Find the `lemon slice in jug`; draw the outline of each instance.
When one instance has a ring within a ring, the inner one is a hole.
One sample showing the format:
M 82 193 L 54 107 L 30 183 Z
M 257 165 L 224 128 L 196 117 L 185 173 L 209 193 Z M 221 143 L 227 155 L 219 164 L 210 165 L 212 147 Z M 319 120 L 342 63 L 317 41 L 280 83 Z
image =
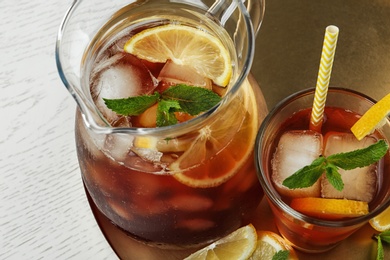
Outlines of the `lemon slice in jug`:
M 218 38 L 202 30 L 185 25 L 173 24 L 168 24 L 144 30 L 130 38 L 124 46 L 125 51 L 150 62 L 163 63 L 170 60 L 179 65 L 186 65 L 191 67 L 201 75 L 212 80 L 216 85 L 225 86 L 229 83 L 232 72 L 232 65 L 230 56 L 228 51 Z

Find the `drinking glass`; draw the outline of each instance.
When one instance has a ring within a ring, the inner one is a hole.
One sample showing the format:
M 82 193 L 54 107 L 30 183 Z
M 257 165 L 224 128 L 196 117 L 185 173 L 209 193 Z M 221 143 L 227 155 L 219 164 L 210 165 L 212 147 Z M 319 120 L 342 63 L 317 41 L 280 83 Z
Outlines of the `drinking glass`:
M 171 247 L 189 247 L 208 243 L 226 235 L 246 223 L 262 199 L 262 190 L 258 182 L 253 161 L 253 150 L 255 138 L 259 125 L 267 111 L 259 86 L 250 74 L 254 51 L 255 32 L 261 24 L 264 5 L 263 1 L 215 1 L 146 0 L 138 1 L 121 0 L 108 2 L 104 1 L 81 0 L 75 1 L 67 13 L 59 31 L 56 52 L 58 70 L 64 84 L 77 103 L 76 122 L 76 140 L 78 157 L 84 185 L 93 205 L 117 227 L 130 236 L 153 245 Z M 95 92 L 91 94 L 92 69 L 100 52 L 112 43 L 112 38 L 127 30 L 139 30 L 160 24 L 184 24 L 201 29 L 216 36 L 224 43 L 232 58 L 233 72 L 230 83 L 220 102 L 213 108 L 194 118 L 180 124 L 154 128 L 143 128 L 133 127 L 126 120 L 118 121 L 113 125 L 101 112 L 94 101 Z
M 369 204 L 369 214 L 362 216 L 348 219 L 338 220 L 326 220 L 305 215 L 291 208 L 276 190 L 271 179 L 272 171 L 272 158 L 286 120 L 299 111 L 312 107 L 314 98 L 314 89 L 310 89 L 301 91 L 290 96 L 280 102 L 269 114 L 263 122 L 261 126 L 256 140 L 255 157 L 256 165 L 259 179 L 267 199 L 274 215 L 274 220 L 279 231 L 284 238 L 291 242 L 294 247 L 302 251 L 313 253 L 323 252 L 329 250 L 334 247 L 385 209 L 390 206 L 390 177 L 388 173 L 390 172 L 390 156 L 388 151 L 383 160 L 383 171 L 379 173 L 378 186 L 379 187 L 374 199 Z M 326 107 L 334 107 L 349 111 L 352 111 L 361 115 L 365 113 L 375 102 L 372 98 L 352 90 L 337 88 L 329 88 L 328 95 L 326 101 Z M 386 124 L 378 130 L 383 138 L 389 142 L 390 138 L 390 122 L 388 118 Z M 344 121 L 341 120 L 337 123 L 341 126 L 348 124 L 348 120 Z M 306 119 L 306 128 L 310 126 Z

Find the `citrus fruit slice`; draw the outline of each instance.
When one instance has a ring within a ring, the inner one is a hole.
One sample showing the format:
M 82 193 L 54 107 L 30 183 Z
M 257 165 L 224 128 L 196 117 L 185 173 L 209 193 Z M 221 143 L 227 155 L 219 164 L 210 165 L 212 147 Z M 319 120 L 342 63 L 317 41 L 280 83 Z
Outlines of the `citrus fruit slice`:
M 356 217 L 368 214 L 368 202 L 343 199 L 334 199 L 320 198 L 306 197 L 304 198 L 298 198 L 292 199 L 290 206 L 294 209 L 300 212 L 309 216 L 316 217 L 324 219 L 339 219 Z
M 239 97 L 233 99 L 229 105 L 235 107 L 226 109 L 216 117 L 210 118 L 208 124 L 200 130 L 198 135 L 193 141 L 190 147 L 174 162 L 169 165 L 169 169 L 176 174 L 172 175 L 179 181 L 191 187 L 200 187 L 205 188 L 217 186 L 231 178 L 242 166 L 253 152 L 254 141 L 258 127 L 258 118 L 255 98 L 251 88 L 248 86 L 243 86 L 243 90 Z
M 202 30 L 185 25 L 173 24 L 168 24 L 144 30 L 130 38 L 126 43 L 124 47 L 125 51 L 150 62 L 161 63 L 171 60 L 178 65 L 186 65 L 194 68 L 197 73 L 214 81 L 215 85 L 226 86 L 229 82 L 232 72 L 232 65 L 230 55 L 228 51 L 219 39 L 212 35 Z
M 370 225 L 376 230 L 382 232 L 388 230 L 390 230 L 390 207 L 389 207 L 386 209 L 381 213 L 369 221 Z
M 257 231 L 257 246 L 255 250 L 249 260 L 272 260 L 275 254 L 280 251 L 288 251 L 288 255 L 287 259 L 292 260 L 298 258 L 294 250 L 287 241 L 277 234 L 273 232 L 269 231 Z
M 225 237 L 220 239 L 213 243 L 197 251 L 184 259 L 187 260 L 191 260 L 226 259 L 230 259 L 241 260 L 248 259 L 252 254 L 256 247 L 257 241 L 257 236 L 256 229 L 250 224 L 238 229 Z
M 386 121 L 386 117 L 390 112 L 390 93 L 389 93 L 379 101 L 370 108 L 351 128 L 352 132 L 358 140 L 362 139 L 367 135 L 371 133 L 376 129 L 384 125 Z

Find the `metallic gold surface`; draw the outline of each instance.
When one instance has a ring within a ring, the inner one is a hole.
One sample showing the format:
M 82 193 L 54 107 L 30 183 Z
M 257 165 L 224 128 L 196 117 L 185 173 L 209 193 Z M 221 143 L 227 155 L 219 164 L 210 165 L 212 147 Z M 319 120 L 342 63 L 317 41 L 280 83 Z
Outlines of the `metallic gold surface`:
M 343 1 L 335 0 L 266 0 L 265 15 L 262 26 L 257 37 L 255 59 L 251 70 L 261 87 L 269 108 L 288 95 L 301 89 L 315 87 L 317 78 L 324 35 L 326 26 L 335 24 L 340 29 L 332 73 L 329 86 L 349 88 L 362 92 L 378 100 L 390 91 L 390 0 L 347 0 Z

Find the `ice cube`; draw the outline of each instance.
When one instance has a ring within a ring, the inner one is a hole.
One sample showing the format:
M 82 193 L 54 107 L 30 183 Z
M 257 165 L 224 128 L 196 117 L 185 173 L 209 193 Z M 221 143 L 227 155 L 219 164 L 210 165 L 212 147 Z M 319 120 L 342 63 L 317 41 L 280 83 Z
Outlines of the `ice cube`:
M 300 131 L 296 130 L 297 131 L 289 131 L 283 134 L 279 141 L 277 148 L 272 161 L 272 178 L 278 192 L 283 195 L 291 197 L 320 197 L 320 183 L 319 179 L 312 187 L 297 189 L 290 189 L 282 185 L 283 181 L 301 168 L 312 163 L 314 159 L 318 158 L 322 152 L 322 135 L 316 132 L 308 130 L 304 130 Z
M 350 170 L 346 171 L 347 170 L 338 169 L 344 183 L 344 187 L 342 191 L 336 190 L 328 181 L 325 177 L 322 178 L 321 185 L 321 196 L 327 198 L 342 198 L 370 202 L 373 198 L 376 192 L 377 174 L 376 176 L 377 166 L 378 165 L 374 164 L 367 167 Z M 324 156 L 328 156 L 332 154 L 351 151 L 364 148 L 376 142 L 375 137 L 365 137 L 363 140 L 359 141 L 355 138 L 353 134 L 347 133 L 343 133 L 331 132 L 324 137 L 325 145 L 324 152 Z
M 201 87 L 205 88 L 210 89 L 212 88 L 212 84 L 211 80 L 204 77 L 198 74 L 194 69 L 189 66 L 175 64 L 173 61 L 168 61 L 162 69 L 157 79 L 162 82 L 160 83 L 168 87 L 172 85 L 181 84 L 181 83 L 189 85 Z
M 152 215 L 160 215 L 165 213 L 169 209 L 168 208 L 165 201 L 163 200 L 159 200 L 154 198 L 154 199 L 149 200 L 137 201 L 138 202 L 132 204 L 131 207 L 137 215 L 144 216 L 144 217 Z
M 127 167 L 134 170 L 151 173 L 158 174 L 164 174 L 164 165 L 161 164 L 163 163 L 155 163 L 145 159 L 141 157 L 137 154 L 131 150 L 127 157 L 126 158 L 122 163 Z M 152 158 L 156 158 L 157 154 L 150 157 Z
M 110 134 L 106 135 L 104 145 L 102 151 L 107 155 L 113 159 L 119 162 L 123 162 L 127 156 L 132 146 L 133 146 L 134 136 L 127 134 Z M 127 117 L 122 116 L 113 122 L 112 121 L 112 126 L 117 127 L 130 127 L 130 123 Z
M 76 133 L 77 137 L 83 144 L 83 147 L 88 149 L 91 155 L 88 155 L 96 159 L 103 156 L 101 150 L 104 145 L 106 137 L 106 135 L 102 134 L 95 133 L 95 132 L 87 128 L 84 124 L 81 117 L 78 117 L 77 120 L 76 124 L 78 125 Z
M 168 205 L 166 201 L 169 198 L 172 191 L 171 187 L 164 185 L 163 180 L 160 178 L 156 177 L 156 175 L 143 172 L 132 171 L 129 175 L 125 181 L 125 185 L 127 190 L 126 196 L 129 198 L 129 202 L 127 204 L 129 210 L 134 213 L 138 215 L 145 216 L 152 214 L 162 214 L 169 209 Z M 143 160 L 137 157 L 131 156 L 130 158 L 137 158 L 142 161 Z M 148 171 L 147 166 L 144 166 L 145 171 Z
M 153 149 L 143 148 L 134 147 L 133 146 L 132 151 L 140 157 L 147 161 L 151 162 L 156 163 L 160 162 L 163 154 L 162 153 L 158 151 Z
M 90 77 L 94 84 L 97 81 L 95 80 L 99 78 L 99 74 L 103 71 L 115 65 L 123 58 L 125 54 L 121 52 L 111 56 L 103 56 L 98 58 L 100 59 L 97 59 L 91 72 L 91 76 Z
M 134 216 L 132 215 L 128 209 L 127 202 L 128 201 L 119 201 L 112 199 L 108 198 L 107 201 L 113 212 L 119 216 L 123 219 L 130 221 L 134 220 Z M 115 219 L 117 219 L 116 215 L 112 217 Z
M 156 149 L 162 152 L 183 152 L 190 148 L 190 147 L 194 140 L 194 136 L 186 136 L 182 137 L 166 139 L 159 139 L 156 144 Z
M 130 123 L 129 117 L 126 116 L 122 116 L 120 117 L 116 120 L 112 122 L 112 126 L 114 127 L 118 127 L 127 128 L 132 126 L 131 121 Z
M 157 84 L 156 80 L 145 66 L 139 59 L 132 55 L 128 54 L 119 53 L 110 58 L 101 61 L 94 69 L 92 75 L 92 83 L 91 91 L 96 105 L 103 115 L 110 123 L 118 119 L 118 115 L 114 112 L 106 107 L 103 98 L 110 99 L 126 98 L 143 94 L 149 94 L 153 91 Z
M 160 72 L 165 64 L 166 63 L 157 63 L 151 62 L 144 60 L 142 60 L 142 62 L 149 70 L 153 76 L 157 79 L 158 76 Z
M 80 163 L 81 169 L 83 173 L 83 177 L 86 185 L 91 194 L 98 194 L 95 196 L 96 203 L 101 205 L 107 204 L 103 201 L 104 197 L 112 197 L 114 187 L 116 187 L 117 183 L 117 179 L 114 178 L 111 172 L 107 170 L 107 168 L 103 164 L 99 162 L 99 163 L 93 160 L 85 160 Z
M 209 209 L 213 206 L 213 201 L 210 199 L 202 196 L 192 195 L 176 195 L 178 196 L 173 196 L 169 201 L 169 205 L 176 210 L 191 212 L 208 210 Z
M 134 136 L 132 136 L 128 134 L 109 134 L 111 135 L 107 135 L 105 144 L 104 148 L 104 152 L 110 156 L 115 160 L 121 162 L 126 158 L 133 144 Z

